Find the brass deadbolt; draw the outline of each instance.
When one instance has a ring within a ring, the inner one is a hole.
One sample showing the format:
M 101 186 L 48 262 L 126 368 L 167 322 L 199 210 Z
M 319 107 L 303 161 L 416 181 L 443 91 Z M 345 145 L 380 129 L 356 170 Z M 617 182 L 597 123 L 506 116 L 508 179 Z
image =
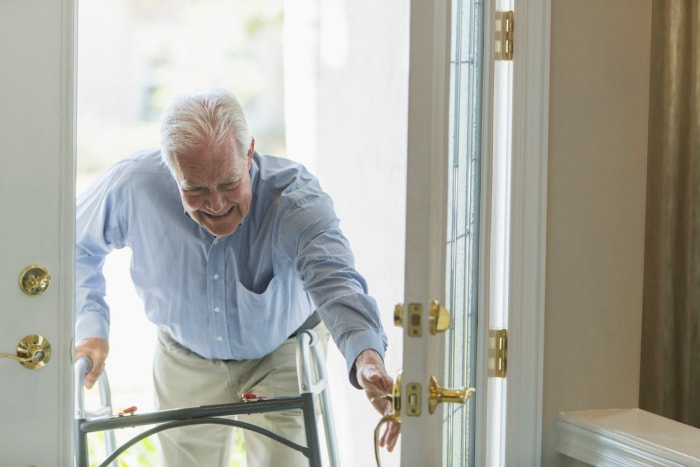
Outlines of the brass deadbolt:
M 39 265 L 30 265 L 21 272 L 19 278 L 19 286 L 24 293 L 29 296 L 35 297 L 43 295 L 49 287 L 51 279 L 50 275 L 47 269 Z
M 435 300 L 431 302 L 429 319 L 430 327 L 430 332 L 433 336 L 439 332 L 444 332 L 449 329 L 451 322 L 451 317 L 447 309 Z
M 403 327 L 403 304 L 400 303 L 395 305 L 394 312 L 394 325 L 398 327 Z

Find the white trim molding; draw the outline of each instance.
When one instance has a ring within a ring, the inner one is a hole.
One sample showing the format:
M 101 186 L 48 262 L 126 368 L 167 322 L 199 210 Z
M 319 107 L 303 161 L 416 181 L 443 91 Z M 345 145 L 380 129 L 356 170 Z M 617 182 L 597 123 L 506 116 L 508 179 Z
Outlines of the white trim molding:
M 700 429 L 686 425 L 636 408 L 634 409 L 615 409 L 568 412 L 561 413 L 558 421 L 559 431 L 559 452 L 574 459 L 593 465 L 620 466 L 700 466 Z
M 511 204 L 509 322 L 506 428 L 505 465 L 541 465 L 544 319 L 545 307 L 547 200 L 548 136 L 550 32 L 551 0 L 515 1 L 513 103 L 513 141 L 511 171 Z

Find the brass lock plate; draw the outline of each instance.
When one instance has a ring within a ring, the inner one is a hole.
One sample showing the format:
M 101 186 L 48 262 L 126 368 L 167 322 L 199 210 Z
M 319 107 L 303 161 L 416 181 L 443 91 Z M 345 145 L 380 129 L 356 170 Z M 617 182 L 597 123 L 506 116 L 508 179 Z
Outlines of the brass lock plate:
M 417 383 L 408 383 L 406 386 L 406 414 L 409 416 L 420 416 L 421 412 L 421 385 Z
M 423 305 L 419 303 L 412 303 L 408 305 L 408 310 L 407 323 L 406 323 L 408 335 L 412 337 L 422 337 Z

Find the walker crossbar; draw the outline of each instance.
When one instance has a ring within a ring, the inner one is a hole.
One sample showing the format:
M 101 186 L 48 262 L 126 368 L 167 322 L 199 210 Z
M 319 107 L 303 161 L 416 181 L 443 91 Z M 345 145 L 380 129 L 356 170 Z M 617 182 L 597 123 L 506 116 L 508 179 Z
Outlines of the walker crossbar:
M 108 455 L 99 467 L 105 467 L 114 461 L 130 447 L 142 440 L 165 430 L 186 426 L 205 424 L 216 424 L 242 428 L 259 433 L 298 451 L 308 458 L 310 467 L 321 467 L 321 456 L 319 447 L 315 397 L 321 394 L 321 406 L 330 464 L 336 467 L 338 463 L 325 373 L 317 345 L 318 337 L 313 330 L 304 330 L 297 338 L 298 347 L 300 395 L 286 396 L 231 403 L 162 410 L 146 413 L 89 418 L 84 408 L 83 389 L 85 375 L 91 370 L 92 362 L 85 357 L 78 358 L 75 365 L 76 377 L 76 467 L 87 467 L 89 463 L 87 435 L 93 432 L 107 432 L 113 435 L 113 430 L 139 426 L 156 425 L 135 436 L 116 449 L 113 436 L 106 436 Z M 297 409 L 302 411 L 308 447 L 302 446 L 261 427 L 248 423 L 221 417 Z M 108 386 L 100 377 L 102 404 L 106 402 L 111 413 L 111 397 Z M 312 385 L 309 360 L 309 347 L 313 347 L 314 366 L 317 382 Z
M 259 400 L 254 402 L 244 402 L 165 410 L 140 414 L 117 416 L 86 420 L 78 420 L 80 440 L 78 444 L 83 450 L 82 457 L 87 460 L 88 456 L 85 450 L 87 446 L 86 438 L 88 433 L 148 425 L 158 425 L 125 442 L 108 456 L 99 467 L 107 466 L 134 444 L 159 432 L 178 427 L 205 424 L 216 424 L 242 428 L 257 432 L 300 452 L 309 459 L 312 466 L 321 466 L 321 460 L 318 443 L 309 443 L 309 447 L 302 446 L 261 427 L 248 423 L 219 417 L 235 415 L 261 413 L 273 411 L 300 409 L 305 413 L 315 413 L 314 394 L 309 393 L 295 396 Z M 305 416 L 306 439 L 316 440 L 318 435 L 314 417 L 309 424 Z M 88 463 L 79 463 L 78 467 L 87 467 Z

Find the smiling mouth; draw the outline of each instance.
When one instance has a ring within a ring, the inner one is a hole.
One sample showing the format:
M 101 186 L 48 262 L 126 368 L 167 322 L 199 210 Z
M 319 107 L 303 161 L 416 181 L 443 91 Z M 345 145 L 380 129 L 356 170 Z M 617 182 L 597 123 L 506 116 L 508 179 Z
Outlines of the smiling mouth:
M 220 214 L 214 214 L 203 211 L 200 211 L 207 217 L 213 219 L 218 219 L 223 218 L 227 216 L 233 212 L 234 206 L 233 206 L 226 211 Z

